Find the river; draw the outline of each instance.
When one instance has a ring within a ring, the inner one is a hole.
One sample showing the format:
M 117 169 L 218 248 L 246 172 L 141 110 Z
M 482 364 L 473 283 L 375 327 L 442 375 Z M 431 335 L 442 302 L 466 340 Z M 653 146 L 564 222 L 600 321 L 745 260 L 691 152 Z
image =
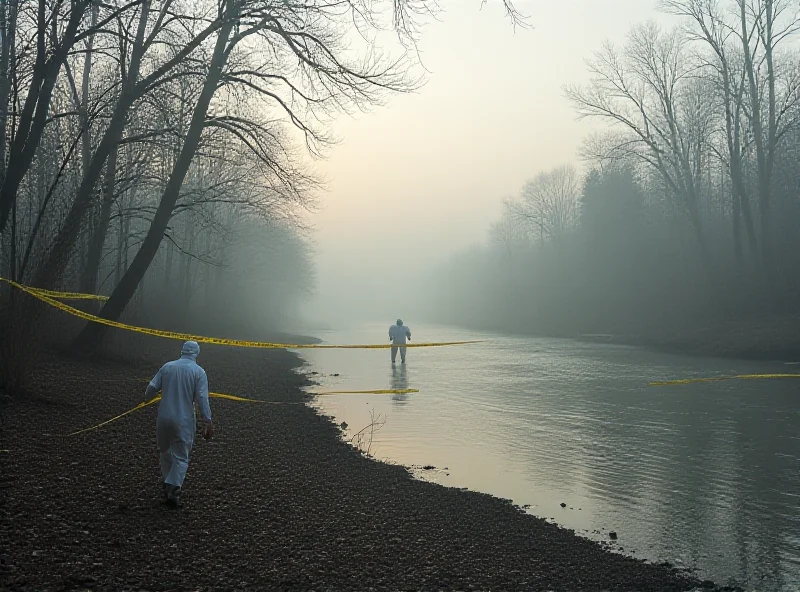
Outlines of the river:
M 420 477 L 449 486 L 464 487 L 509 499 L 532 512 L 593 539 L 608 541 L 610 530 L 618 534 L 614 549 L 642 558 L 695 569 L 699 577 L 767 592 L 800 590 L 800 379 L 747 380 L 651 387 L 649 381 L 751 373 L 800 372 L 792 365 L 674 356 L 631 347 L 471 332 L 459 328 L 411 325 L 415 342 L 485 339 L 483 343 L 450 347 L 409 349 L 407 364 L 391 366 L 388 350 L 300 350 L 320 386 L 310 390 L 420 389 L 418 393 L 377 395 L 331 395 L 316 397 L 317 408 L 347 425 L 351 435 L 370 423 L 371 413 L 383 423 L 372 437 L 371 453 L 377 458 L 410 466 L 432 465 L 437 469 L 416 471 Z M 388 325 L 367 325 L 348 330 L 316 333 L 326 343 L 381 343 L 386 337 Z

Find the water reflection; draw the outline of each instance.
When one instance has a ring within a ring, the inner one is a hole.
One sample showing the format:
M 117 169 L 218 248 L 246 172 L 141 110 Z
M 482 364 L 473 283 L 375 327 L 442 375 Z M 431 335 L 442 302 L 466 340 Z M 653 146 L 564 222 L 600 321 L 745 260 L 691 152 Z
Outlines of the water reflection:
M 789 592 L 800 579 L 800 471 L 800 418 L 794 381 L 740 381 L 648 389 L 647 381 L 694 376 L 786 372 L 769 364 L 675 357 L 628 348 L 557 340 L 488 336 L 490 341 L 470 347 L 417 349 L 411 364 L 392 368 L 387 379 L 391 389 L 420 388 L 425 396 L 377 395 L 364 399 L 325 397 L 326 412 L 352 425 L 366 425 L 371 409 L 388 418 L 376 441 L 384 455 L 401 464 L 450 467 L 436 478 L 440 483 L 492 493 L 533 507 L 532 512 L 606 541 L 608 529 L 619 532 L 619 545 L 643 558 L 700 568 L 700 575 L 724 584 L 732 581 L 761 592 Z M 387 381 L 385 351 L 306 350 L 302 352 L 317 371 L 342 373 L 337 386 L 356 389 L 383 388 Z M 426 341 L 469 339 L 476 335 L 448 328 L 414 326 Z M 383 327 L 369 328 L 325 337 L 332 342 L 375 342 Z
M 409 388 L 407 365 L 402 363 L 399 368 L 393 364 L 391 368 L 390 389 L 395 390 L 404 390 Z M 392 400 L 395 405 L 401 406 L 406 404 L 409 396 L 408 393 L 396 393 L 392 395 Z

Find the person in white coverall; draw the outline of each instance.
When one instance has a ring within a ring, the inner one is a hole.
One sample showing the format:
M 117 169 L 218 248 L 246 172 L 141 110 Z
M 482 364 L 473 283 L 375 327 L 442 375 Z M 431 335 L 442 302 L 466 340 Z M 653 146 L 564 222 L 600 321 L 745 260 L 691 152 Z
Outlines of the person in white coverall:
M 183 344 L 180 358 L 165 364 L 156 374 L 147 387 L 146 395 L 153 398 L 160 390 L 162 394 L 157 417 L 157 443 L 160 455 L 160 462 L 165 500 L 171 506 L 178 507 L 182 505 L 180 499 L 181 489 L 187 470 L 196 429 L 195 404 L 199 407 L 202 418 L 205 423 L 204 437 L 207 441 L 213 437 L 214 430 L 209 402 L 208 382 L 206 372 L 195 362 L 201 348 L 195 341 L 188 341 Z
M 401 359 L 401 363 L 405 364 L 406 356 L 406 339 L 411 340 L 411 333 L 409 328 L 403 324 L 402 319 L 397 319 L 396 324 L 391 326 L 389 329 L 389 339 L 392 343 L 391 352 L 391 359 L 392 363 L 395 363 L 398 349 L 400 350 Z

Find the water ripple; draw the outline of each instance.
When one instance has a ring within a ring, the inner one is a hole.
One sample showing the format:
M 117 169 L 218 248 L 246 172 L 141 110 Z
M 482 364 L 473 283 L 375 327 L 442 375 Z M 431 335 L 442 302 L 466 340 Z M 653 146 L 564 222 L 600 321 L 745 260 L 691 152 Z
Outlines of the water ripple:
M 788 381 L 740 381 L 648 388 L 650 380 L 729 374 L 780 372 L 779 365 L 685 358 L 641 351 L 634 348 L 543 339 L 481 335 L 492 341 L 461 348 L 410 350 L 406 367 L 390 367 L 387 352 L 373 351 L 304 350 L 303 355 L 322 374 L 340 373 L 336 384 L 357 390 L 371 388 L 420 388 L 420 394 L 396 396 L 325 397 L 324 410 L 357 430 L 368 423 L 370 410 L 386 416 L 386 423 L 376 435 L 377 454 L 405 464 L 445 466 L 430 478 L 447 485 L 464 486 L 531 505 L 537 514 L 597 538 L 607 538 L 608 530 L 616 530 L 625 549 L 650 560 L 675 562 L 698 568 L 701 575 L 722 583 L 736 583 L 767 592 L 796 590 L 800 575 L 800 415 L 796 388 Z M 383 336 L 385 327 L 376 326 L 319 336 L 329 341 L 368 342 Z M 414 326 L 415 336 L 428 340 L 474 338 L 474 334 L 448 328 Z

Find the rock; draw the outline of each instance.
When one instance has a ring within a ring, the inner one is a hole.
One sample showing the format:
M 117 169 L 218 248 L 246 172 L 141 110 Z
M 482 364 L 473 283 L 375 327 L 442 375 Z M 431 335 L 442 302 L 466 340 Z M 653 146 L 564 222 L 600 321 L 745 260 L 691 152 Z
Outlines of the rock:
M 560 505 L 562 508 L 566 508 L 566 504 L 562 502 Z
M 609 536 L 612 540 L 616 540 L 618 537 L 617 533 L 615 531 L 611 531 L 609 532 Z

